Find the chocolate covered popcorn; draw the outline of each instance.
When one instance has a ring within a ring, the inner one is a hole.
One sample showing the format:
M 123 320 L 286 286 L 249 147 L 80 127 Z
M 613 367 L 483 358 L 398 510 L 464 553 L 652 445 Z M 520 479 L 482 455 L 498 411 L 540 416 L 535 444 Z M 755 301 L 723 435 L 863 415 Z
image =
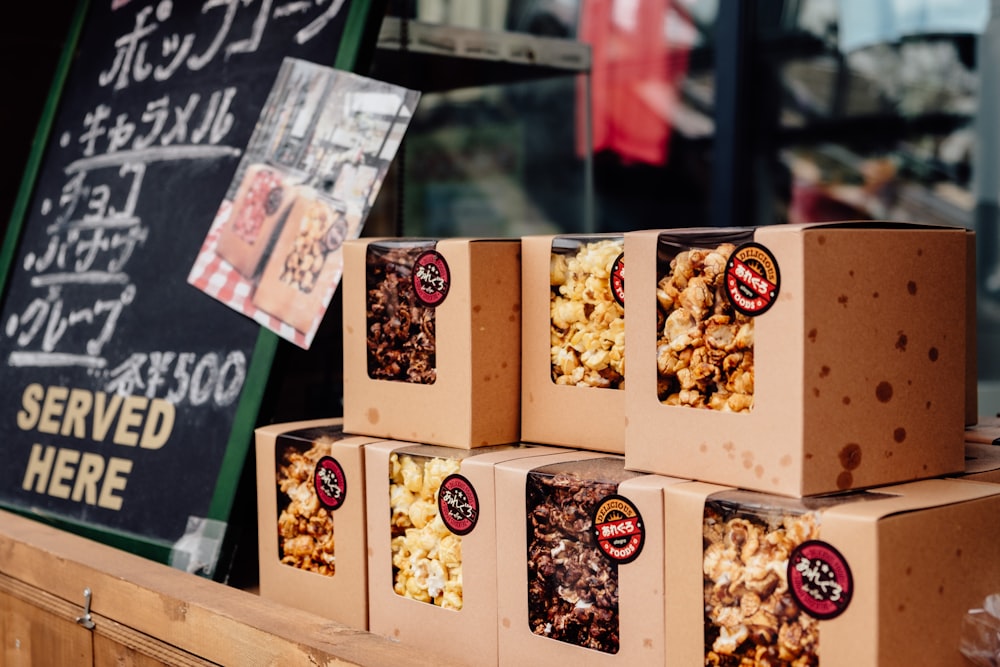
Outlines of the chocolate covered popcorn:
M 413 277 L 414 261 L 428 247 L 418 246 L 383 247 L 372 245 L 367 253 L 366 288 L 368 375 L 373 379 L 390 380 L 432 385 L 436 379 L 435 309 L 420 303 L 414 294 Z

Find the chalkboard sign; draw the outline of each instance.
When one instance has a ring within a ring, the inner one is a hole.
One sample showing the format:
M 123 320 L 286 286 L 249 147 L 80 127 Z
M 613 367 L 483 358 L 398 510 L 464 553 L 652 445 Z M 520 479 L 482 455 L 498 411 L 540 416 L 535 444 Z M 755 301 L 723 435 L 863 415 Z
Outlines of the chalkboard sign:
M 4 280 L 0 343 L 0 449 L 0 505 L 207 576 L 214 570 L 277 341 L 274 334 L 187 284 L 186 277 L 234 173 L 285 56 L 351 70 L 374 33 L 371 22 L 379 19 L 369 1 L 321 0 L 306 3 L 281 0 L 103 0 L 80 5 L 64 64 L 21 191 L 0 260 Z

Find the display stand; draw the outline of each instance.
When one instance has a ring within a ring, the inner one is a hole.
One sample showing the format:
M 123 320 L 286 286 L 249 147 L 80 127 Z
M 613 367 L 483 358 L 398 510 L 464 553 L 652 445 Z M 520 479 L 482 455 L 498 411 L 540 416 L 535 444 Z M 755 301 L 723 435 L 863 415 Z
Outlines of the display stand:
M 4 650 L 0 661 L 10 667 L 22 665 L 205 665 L 402 665 L 442 667 L 448 664 L 437 656 L 417 653 L 388 639 L 346 627 L 314 615 L 264 600 L 255 594 L 203 579 L 13 514 L 0 511 L 0 633 Z

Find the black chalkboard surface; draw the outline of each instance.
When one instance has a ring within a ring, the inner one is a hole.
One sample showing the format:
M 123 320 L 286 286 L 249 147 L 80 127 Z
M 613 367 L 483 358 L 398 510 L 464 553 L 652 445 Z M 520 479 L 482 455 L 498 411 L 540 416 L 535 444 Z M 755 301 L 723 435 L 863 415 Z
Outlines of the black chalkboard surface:
M 304 3 L 285 0 L 103 0 L 81 4 L 0 257 L 3 297 L 0 336 L 0 505 L 200 574 L 212 575 L 277 342 L 275 335 L 185 283 L 187 274 L 237 167 L 284 56 L 351 70 L 373 36 L 372 22 L 380 19 L 369 0 L 329 0 Z

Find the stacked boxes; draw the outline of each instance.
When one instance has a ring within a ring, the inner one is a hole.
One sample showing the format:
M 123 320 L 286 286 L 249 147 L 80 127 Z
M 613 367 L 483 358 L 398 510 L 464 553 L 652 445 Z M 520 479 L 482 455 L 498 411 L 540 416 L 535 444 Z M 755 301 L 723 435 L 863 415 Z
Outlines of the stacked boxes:
M 450 239 L 437 241 L 361 239 L 344 243 L 344 426 L 350 432 L 465 449 L 520 441 L 520 242 L 515 240 Z
M 523 239 L 361 239 L 344 243 L 344 431 L 363 439 L 368 628 L 425 652 L 472 664 L 552 663 L 683 665 L 820 665 L 963 664 L 958 645 L 963 614 L 1000 587 L 1000 562 L 993 557 L 1000 520 L 1000 486 L 983 482 L 995 471 L 966 465 L 966 425 L 975 421 L 967 375 L 974 370 L 974 332 L 968 271 L 975 237 L 966 230 L 914 224 L 829 223 L 736 229 L 655 230 L 614 235 L 527 237 Z M 624 251 L 632 266 L 624 288 Z

